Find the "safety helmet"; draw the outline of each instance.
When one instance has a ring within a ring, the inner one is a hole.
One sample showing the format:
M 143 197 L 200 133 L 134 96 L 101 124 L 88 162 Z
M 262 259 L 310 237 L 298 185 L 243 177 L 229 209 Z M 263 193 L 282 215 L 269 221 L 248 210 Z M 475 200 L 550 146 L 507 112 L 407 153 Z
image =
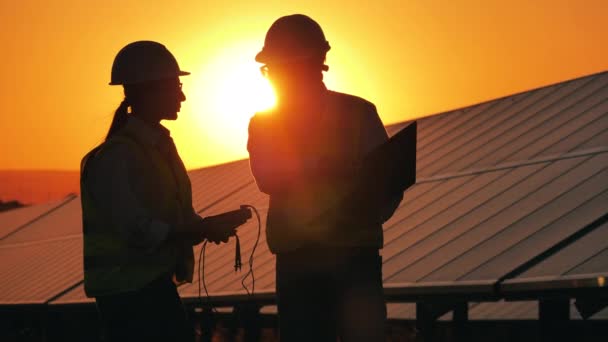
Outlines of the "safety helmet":
M 165 46 L 159 43 L 151 41 L 138 41 L 129 44 L 122 48 L 116 56 L 112 66 L 110 85 L 126 85 L 158 80 L 181 76 L 189 75 L 190 73 L 185 71 L 181 71 L 175 58 Z
M 255 61 L 266 64 L 288 62 L 322 56 L 330 50 L 330 45 L 326 39 L 322 29 L 318 23 L 308 16 L 300 14 L 293 14 L 295 15 L 284 16 L 276 20 L 269 29 L 266 35 L 263 49 L 256 55 Z

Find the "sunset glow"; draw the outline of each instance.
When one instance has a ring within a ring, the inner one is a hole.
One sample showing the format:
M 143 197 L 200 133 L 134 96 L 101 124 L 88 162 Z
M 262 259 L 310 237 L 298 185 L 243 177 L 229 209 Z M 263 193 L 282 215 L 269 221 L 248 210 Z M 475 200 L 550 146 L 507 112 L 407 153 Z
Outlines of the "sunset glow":
M 251 51 L 257 48 L 257 41 L 249 44 L 238 44 L 225 48 L 217 55 L 202 66 L 199 73 L 192 75 L 189 88 L 184 90 L 187 95 L 191 110 L 202 130 L 206 130 L 211 139 L 225 142 L 223 153 L 237 153 L 242 150 L 246 143 L 247 137 L 247 128 L 250 117 L 256 112 L 270 109 L 275 103 L 275 95 L 268 81 L 259 73 L 259 64 L 247 56 L 243 56 L 242 51 Z
M 0 137 L 0 169 L 77 170 L 81 156 L 103 140 L 115 109 L 122 99 L 122 88 L 107 86 L 114 55 L 129 42 L 146 39 L 162 42 L 175 54 L 181 67 L 193 74 L 182 78 L 187 99 L 177 121 L 164 123 L 170 129 L 186 166 L 191 169 L 247 157 L 246 144 L 248 119 L 257 111 L 272 105 L 272 93 L 267 82 L 260 74 L 254 56 L 262 48 L 266 31 L 277 17 L 294 13 L 304 13 L 317 20 L 323 28 L 331 46 L 327 61 L 330 68 L 324 77 L 328 88 L 362 97 L 374 102 L 384 123 L 388 124 L 457 108 L 608 69 L 608 45 L 603 43 L 608 35 L 605 17 L 608 12 L 608 2 L 601 0 L 574 2 L 565 0 L 532 2 L 523 0 L 479 2 L 475 1 L 384 1 L 373 3 L 365 1 L 286 2 L 282 1 L 252 2 L 144 2 L 133 0 L 95 2 L 64 0 L 49 2 L 26 0 L 17 2 L 5 1 L 0 6 L 0 43 L 3 48 L 3 61 L 0 65 L 0 127 L 3 133 Z

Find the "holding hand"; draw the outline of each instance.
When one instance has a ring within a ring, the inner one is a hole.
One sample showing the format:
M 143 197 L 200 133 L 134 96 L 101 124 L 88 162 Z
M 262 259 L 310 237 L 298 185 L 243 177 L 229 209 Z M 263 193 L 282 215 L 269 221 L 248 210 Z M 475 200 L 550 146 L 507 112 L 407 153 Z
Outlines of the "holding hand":
M 236 228 L 246 222 L 251 216 L 251 212 L 247 209 L 241 209 L 229 212 L 218 215 L 205 217 L 202 221 L 206 228 L 206 239 L 217 244 L 228 241 L 229 237 L 235 235 Z
M 239 226 L 245 223 L 251 216 L 251 212 L 247 209 L 240 209 L 221 214 L 207 217 L 189 223 L 181 226 L 179 229 L 187 240 L 191 241 L 193 245 L 197 244 L 206 239 L 217 244 L 228 241 L 229 237 L 235 235 L 236 229 Z

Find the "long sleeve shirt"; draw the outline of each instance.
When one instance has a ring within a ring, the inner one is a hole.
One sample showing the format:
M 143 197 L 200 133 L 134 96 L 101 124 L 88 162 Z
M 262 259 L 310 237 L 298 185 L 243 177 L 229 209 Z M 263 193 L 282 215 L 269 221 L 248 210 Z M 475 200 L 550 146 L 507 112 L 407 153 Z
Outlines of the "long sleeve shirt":
M 361 229 L 336 226 L 338 221 L 312 224 L 319 215 L 346 198 L 352 186 L 351 178 L 357 166 L 369 152 L 387 140 L 388 136 L 373 104 L 360 98 L 327 90 L 319 101 L 307 108 L 286 113 L 284 109 L 254 116 L 250 122 L 248 147 L 252 172 L 260 190 L 270 195 L 270 203 L 267 232 L 270 249 L 274 252 L 288 251 L 307 245 L 350 246 L 373 246 L 378 248 L 382 247 L 382 228 L 378 225 Z M 400 197 L 389 201 L 380 215 L 382 220 L 388 219 L 401 201 Z M 342 219 L 350 213 L 342 213 L 341 225 L 349 221 Z

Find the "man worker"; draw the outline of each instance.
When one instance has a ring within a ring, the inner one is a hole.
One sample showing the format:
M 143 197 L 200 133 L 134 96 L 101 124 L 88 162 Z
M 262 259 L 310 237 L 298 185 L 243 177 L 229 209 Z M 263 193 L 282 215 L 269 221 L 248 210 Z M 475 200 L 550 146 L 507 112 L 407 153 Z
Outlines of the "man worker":
M 389 139 L 374 105 L 361 98 L 328 90 L 323 83 L 323 72 L 329 68 L 325 65 L 326 53 L 331 49 L 319 24 L 309 17 L 299 14 L 281 17 L 273 23 L 266 36 L 263 49 L 256 56 L 256 61 L 265 64 L 260 68 L 263 74 L 270 80 L 277 96 L 277 105 L 269 112 L 258 113 L 250 121 L 248 147 L 252 173 L 261 191 L 271 195 L 267 217 L 267 239 L 270 250 L 276 254 L 276 290 L 278 296 L 279 330 L 282 341 L 385 341 L 386 306 L 382 286 L 382 259 L 378 251 L 383 245 L 382 225 L 394 212 L 403 197 L 388 199 L 381 206 L 371 206 L 367 212 L 341 212 L 337 204 L 348 200 L 348 193 L 353 188 L 357 167 L 368 152 Z M 381 208 L 377 213 L 371 207 Z

